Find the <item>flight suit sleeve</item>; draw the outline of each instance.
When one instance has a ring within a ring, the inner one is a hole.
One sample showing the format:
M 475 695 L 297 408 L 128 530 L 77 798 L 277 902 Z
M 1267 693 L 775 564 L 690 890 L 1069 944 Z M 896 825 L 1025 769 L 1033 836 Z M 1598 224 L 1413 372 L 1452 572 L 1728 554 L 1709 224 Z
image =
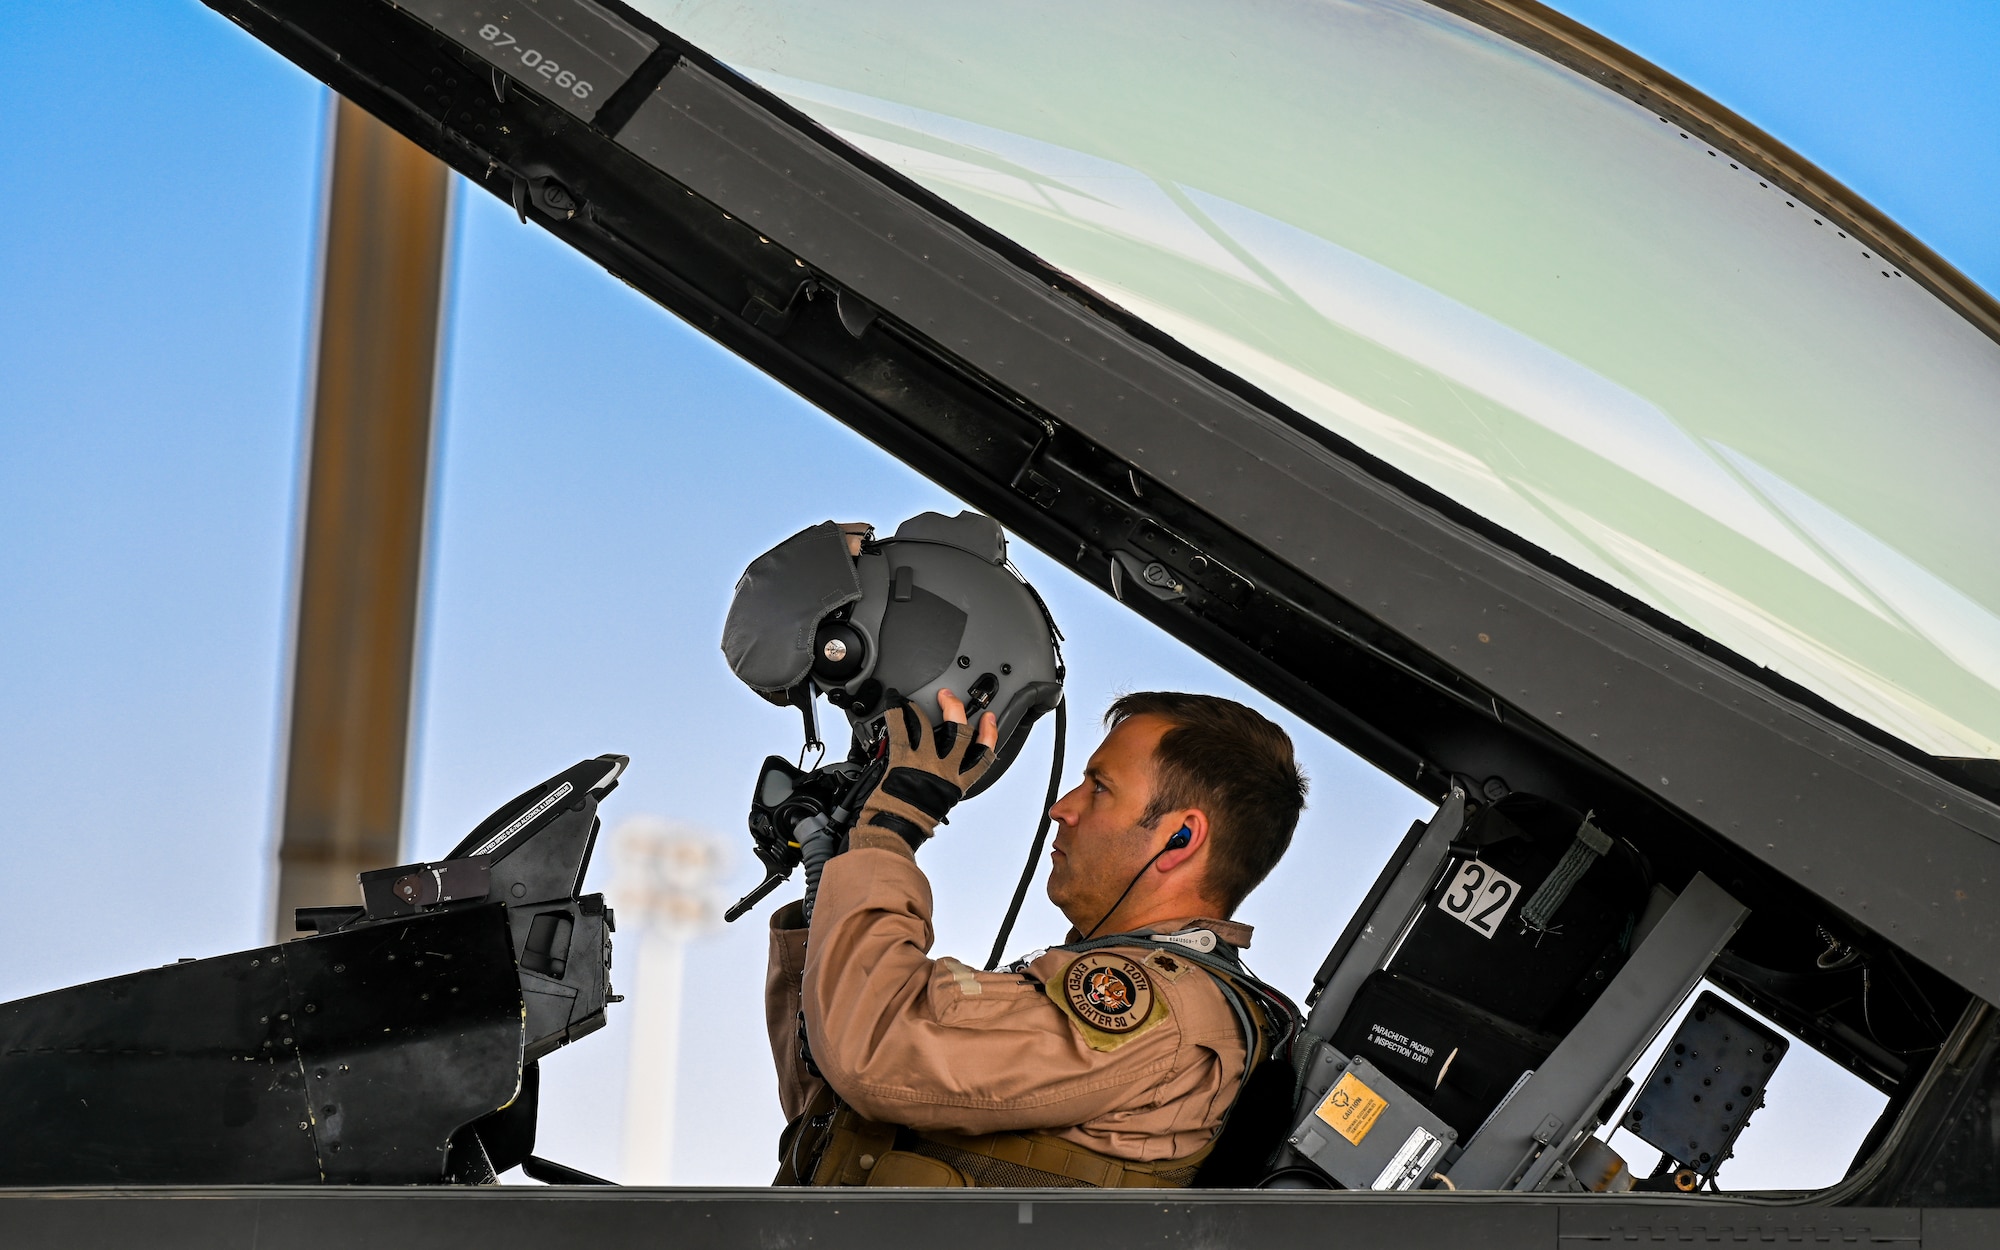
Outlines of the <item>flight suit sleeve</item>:
M 859 831 L 850 850 L 829 862 L 819 885 L 801 993 L 815 1062 L 843 1100 L 870 1119 L 926 1130 L 966 1133 L 1069 1128 L 1118 1111 L 1158 1105 L 1162 1091 L 1212 1061 L 1213 1039 L 1191 1038 L 1168 993 L 1116 1035 L 1088 1029 L 1047 990 L 1050 979 L 1060 984 L 1074 954 L 1053 951 L 1022 973 L 981 973 L 956 960 L 928 958 L 933 938 L 930 886 L 901 838 Z M 1214 1113 L 1212 1105 L 1185 1107 L 1185 1114 L 1204 1120 Z M 1179 1101 L 1159 1110 L 1179 1119 Z
M 803 1113 L 824 1082 L 809 1071 L 803 1060 L 799 1041 L 801 993 L 808 933 L 800 903 L 794 902 L 775 911 L 770 922 L 770 948 L 765 987 L 765 1011 L 783 1113 L 789 1122 Z

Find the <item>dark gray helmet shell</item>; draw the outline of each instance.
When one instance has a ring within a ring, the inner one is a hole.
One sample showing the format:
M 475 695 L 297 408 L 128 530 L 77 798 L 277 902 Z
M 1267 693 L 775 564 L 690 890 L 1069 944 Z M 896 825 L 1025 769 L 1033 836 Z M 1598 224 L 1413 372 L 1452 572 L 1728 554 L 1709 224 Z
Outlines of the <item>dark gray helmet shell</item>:
M 1062 669 L 1052 622 L 1038 596 L 1006 563 L 1006 538 L 997 521 L 963 511 L 954 517 L 926 512 L 903 523 L 892 537 L 865 545 L 859 558 L 850 561 L 841 531 L 831 521 L 802 532 L 755 560 L 738 584 L 725 626 L 723 650 L 737 676 L 773 703 L 790 703 L 800 682 L 808 681 L 846 715 L 858 738 L 870 740 L 881 715 L 899 695 L 917 705 L 936 724 L 942 719 L 936 695 L 947 688 L 963 699 L 976 687 L 993 691 L 986 707 L 999 718 L 998 761 L 972 792 L 991 786 L 1017 755 L 1035 721 L 1062 698 Z

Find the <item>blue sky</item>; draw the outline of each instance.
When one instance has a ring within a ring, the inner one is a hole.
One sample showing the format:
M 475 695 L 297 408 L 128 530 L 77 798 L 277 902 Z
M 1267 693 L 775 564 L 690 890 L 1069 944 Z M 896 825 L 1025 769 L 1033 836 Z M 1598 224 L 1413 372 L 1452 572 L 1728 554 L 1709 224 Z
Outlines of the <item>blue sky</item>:
M 324 89 L 207 10 L 185 0 L 139 5 L 0 6 L 0 38 L 16 67 L 0 84 L 0 165 L 11 173 L 0 248 L 0 745 L 0 782 L 16 797 L 0 845 L 13 902 L 0 918 L 0 999 L 265 940 L 302 406 L 327 100 Z M 728 587 L 751 554 L 802 525 L 836 514 L 888 522 L 954 501 L 477 192 L 459 195 L 409 857 L 440 853 L 497 803 L 576 759 L 612 749 L 635 761 L 606 818 L 645 811 L 695 821 L 734 840 L 756 760 L 794 744 L 795 722 L 737 687 L 715 652 Z M 1971 3 L 1898 6 L 1893 28 L 1862 3 L 1574 0 L 1561 7 L 1731 105 L 1855 188 L 1988 288 L 2000 288 L 1999 10 Z M 683 1056 L 682 1134 L 677 1180 L 760 1184 L 777 1122 L 757 1005 L 762 943 L 755 919 L 695 948 Z M 1297 990 L 1420 803 L 1290 719 L 1316 785 L 1287 874 L 1246 909 L 1261 928 L 1253 963 Z M 1016 552 L 1070 636 L 1080 757 L 1090 715 L 1119 689 L 1172 685 L 1245 694 L 1239 685 L 1024 548 Z M 1046 757 L 1043 743 L 925 855 L 938 887 L 940 949 L 983 954 L 1032 823 Z M 544 1152 L 616 1176 L 625 1033 L 614 1025 L 548 1061 Z M 1053 936 L 1059 923 L 1039 899 L 1020 927 L 1022 949 Z M 846 482 L 850 496 L 776 493 L 773 481 Z M 748 855 L 738 854 L 733 887 L 753 879 Z

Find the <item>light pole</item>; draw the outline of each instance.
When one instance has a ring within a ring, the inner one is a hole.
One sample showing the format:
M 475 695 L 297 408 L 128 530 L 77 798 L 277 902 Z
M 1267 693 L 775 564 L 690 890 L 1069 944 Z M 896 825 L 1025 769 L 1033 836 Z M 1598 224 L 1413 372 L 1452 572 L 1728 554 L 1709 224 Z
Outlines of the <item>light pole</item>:
M 623 1168 L 626 1184 L 666 1184 L 671 1178 L 685 944 L 688 940 L 718 926 L 723 901 L 716 892 L 725 860 L 724 843 L 708 831 L 655 816 L 639 815 L 625 820 L 612 832 L 616 875 L 614 890 L 617 915 L 636 934 L 637 958 L 630 995 L 631 1029 L 626 1087 Z

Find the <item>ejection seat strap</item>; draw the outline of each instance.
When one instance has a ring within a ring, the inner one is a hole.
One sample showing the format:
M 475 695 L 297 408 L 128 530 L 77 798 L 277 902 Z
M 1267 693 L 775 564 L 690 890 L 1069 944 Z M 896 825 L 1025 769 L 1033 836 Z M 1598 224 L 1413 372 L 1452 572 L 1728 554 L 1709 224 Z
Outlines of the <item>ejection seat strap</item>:
M 1567 899 L 1573 888 L 1594 863 L 1610 851 L 1614 843 L 1610 836 L 1597 829 L 1587 814 L 1575 832 L 1574 839 L 1554 868 L 1523 907 L 1519 918 L 1526 927 L 1539 931 L 1546 930 L 1553 915 Z

